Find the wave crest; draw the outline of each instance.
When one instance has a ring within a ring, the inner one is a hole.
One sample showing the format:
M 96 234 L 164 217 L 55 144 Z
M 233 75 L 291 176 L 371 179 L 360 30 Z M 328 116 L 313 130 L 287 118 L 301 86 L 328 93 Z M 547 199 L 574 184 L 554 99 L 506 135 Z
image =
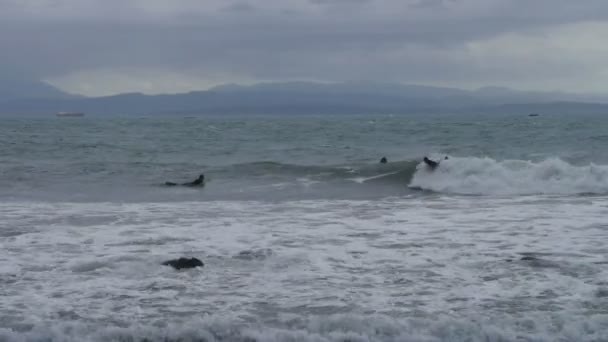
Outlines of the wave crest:
M 558 158 L 551 158 L 537 163 L 521 160 L 509 160 L 499 161 L 489 158 L 466 157 L 462 158 L 453 157 L 447 160 L 442 161 L 440 166 L 433 172 L 421 162 L 409 183 L 409 187 L 444 193 L 479 195 L 523 195 L 546 194 L 608 194 L 608 166 L 591 164 L 584 166 L 578 166 L 570 164 Z

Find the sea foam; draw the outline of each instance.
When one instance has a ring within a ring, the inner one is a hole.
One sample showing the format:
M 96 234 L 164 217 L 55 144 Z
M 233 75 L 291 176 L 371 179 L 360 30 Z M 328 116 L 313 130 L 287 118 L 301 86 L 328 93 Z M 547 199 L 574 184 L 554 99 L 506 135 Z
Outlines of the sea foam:
M 573 165 L 557 158 L 550 158 L 537 163 L 521 160 L 509 160 L 499 161 L 489 158 L 467 157 L 462 158 L 454 157 L 442 161 L 437 169 L 432 170 L 422 163 L 418 165 L 417 169 L 409 185 L 410 187 L 444 193 L 482 195 L 521 195 L 544 194 L 608 194 L 608 166 L 591 164 L 582 166 Z

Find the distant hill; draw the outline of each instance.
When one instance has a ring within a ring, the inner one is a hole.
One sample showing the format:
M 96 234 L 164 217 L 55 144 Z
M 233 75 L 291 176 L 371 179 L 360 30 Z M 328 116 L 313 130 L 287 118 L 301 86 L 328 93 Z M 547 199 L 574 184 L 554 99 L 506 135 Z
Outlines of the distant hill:
M 228 114 L 269 113 L 289 115 L 294 114 L 361 114 L 391 113 L 395 114 L 413 112 L 425 113 L 438 112 L 452 113 L 473 111 L 486 112 L 513 112 L 518 113 L 559 111 L 562 107 L 574 112 L 581 111 L 608 112 L 608 97 L 550 92 L 524 92 L 498 87 L 488 87 L 473 91 L 443 87 L 436 87 L 390 83 L 354 82 L 339 83 L 282 82 L 278 83 L 263 83 L 247 86 L 229 84 L 207 90 L 180 94 L 151 96 L 135 93 L 93 98 L 63 96 L 40 98 L 14 98 L 0 102 L 0 114 L 41 114 L 46 115 L 61 111 L 73 111 L 97 114 L 151 115 L 158 114 Z M 591 105 L 583 102 L 598 102 Z
M 557 101 L 559 102 L 539 103 L 531 103 L 509 104 L 480 108 L 477 109 L 478 112 L 486 112 L 498 114 L 509 114 L 514 113 L 533 114 L 550 114 L 554 113 L 559 114 L 604 114 L 608 115 L 608 104 L 602 103 L 591 103 L 577 102 Z
M 56 88 L 49 84 L 42 82 L 14 81 L 15 80 L 5 81 L 0 81 L 0 103 L 10 101 L 29 99 L 72 99 L 80 97 L 66 93 Z

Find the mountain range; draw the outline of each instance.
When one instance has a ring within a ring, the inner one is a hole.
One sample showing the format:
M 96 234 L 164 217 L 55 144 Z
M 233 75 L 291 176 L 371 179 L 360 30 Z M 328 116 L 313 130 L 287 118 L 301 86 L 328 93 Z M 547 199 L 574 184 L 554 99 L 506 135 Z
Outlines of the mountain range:
M 423 113 L 454 113 L 463 112 L 516 113 L 540 112 L 547 113 L 559 112 L 570 113 L 608 113 L 608 96 L 551 92 L 539 92 L 519 91 L 501 87 L 486 87 L 475 90 L 390 83 L 358 82 L 332 83 L 297 82 L 257 83 L 249 86 L 229 84 L 202 91 L 165 95 L 145 95 L 138 92 L 101 97 L 84 97 L 67 94 L 47 84 L 29 85 L 20 85 L 13 88 L 0 85 L 0 114 L 12 115 L 52 114 L 63 111 L 105 115 L 116 114 L 123 115 L 188 114 L 247 114 L 251 113 L 300 114 L 371 114 L 386 113 L 395 114 L 416 112 Z

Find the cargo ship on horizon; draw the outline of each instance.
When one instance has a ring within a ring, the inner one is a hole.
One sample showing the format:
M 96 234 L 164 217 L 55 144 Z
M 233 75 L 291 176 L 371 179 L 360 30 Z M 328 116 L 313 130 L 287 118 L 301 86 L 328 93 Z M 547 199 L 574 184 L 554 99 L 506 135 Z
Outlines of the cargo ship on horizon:
M 58 117 L 83 117 L 84 115 L 84 113 L 80 112 L 60 112 L 55 115 Z

